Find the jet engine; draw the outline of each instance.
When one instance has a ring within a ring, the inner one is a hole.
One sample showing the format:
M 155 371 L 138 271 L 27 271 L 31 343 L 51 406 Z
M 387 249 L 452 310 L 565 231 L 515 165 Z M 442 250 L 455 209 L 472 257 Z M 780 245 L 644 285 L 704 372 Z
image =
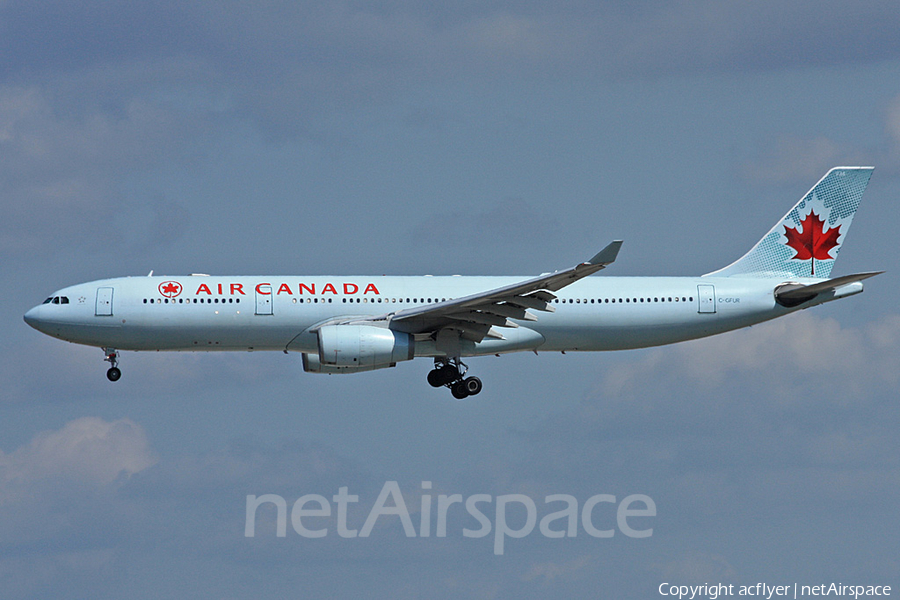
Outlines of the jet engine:
M 318 330 L 318 354 L 303 354 L 303 366 L 305 371 L 319 373 L 346 373 L 367 371 L 395 366 L 397 362 L 411 360 L 414 356 L 414 338 L 409 334 L 398 332 L 385 328 L 366 325 L 325 325 Z

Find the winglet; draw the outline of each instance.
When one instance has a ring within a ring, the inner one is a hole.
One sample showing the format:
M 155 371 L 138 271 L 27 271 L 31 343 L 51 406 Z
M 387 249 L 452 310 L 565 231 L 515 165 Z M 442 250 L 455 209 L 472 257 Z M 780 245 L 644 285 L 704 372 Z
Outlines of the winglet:
M 623 242 L 622 240 L 615 240 L 609 244 L 592 258 L 588 260 L 586 264 L 595 265 L 603 264 L 604 265 L 613 263 L 615 261 Z

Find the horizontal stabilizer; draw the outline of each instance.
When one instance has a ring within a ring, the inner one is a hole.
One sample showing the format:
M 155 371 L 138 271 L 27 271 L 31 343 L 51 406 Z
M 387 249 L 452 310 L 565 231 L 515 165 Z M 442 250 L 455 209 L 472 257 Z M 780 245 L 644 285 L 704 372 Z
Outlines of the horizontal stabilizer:
M 831 279 L 810 285 L 794 284 L 785 284 L 775 289 L 775 300 L 784 307 L 793 307 L 810 300 L 822 293 L 835 290 L 839 288 L 853 283 L 857 283 L 883 273 L 883 271 L 853 274 Z

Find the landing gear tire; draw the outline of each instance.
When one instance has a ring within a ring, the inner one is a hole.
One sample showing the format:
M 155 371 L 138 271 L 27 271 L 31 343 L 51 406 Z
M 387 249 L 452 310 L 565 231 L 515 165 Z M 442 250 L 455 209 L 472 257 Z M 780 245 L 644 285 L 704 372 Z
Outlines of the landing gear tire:
M 440 367 L 437 367 L 428 373 L 427 380 L 430 385 L 434 387 L 439 387 L 451 384 L 460 379 L 460 374 L 456 367 L 449 365 L 445 365 Z
M 428 383 L 433 387 L 440 387 L 446 384 L 442 373 L 439 369 L 433 369 L 428 373 L 427 378 Z
M 451 386 L 451 392 L 454 398 L 458 400 L 462 400 L 470 395 L 467 388 L 465 381 L 458 381 Z
M 459 368 L 451 364 L 445 364 L 445 365 L 436 370 L 439 372 L 442 380 L 442 385 L 450 384 L 460 379 L 460 373 Z
M 448 387 L 455 399 L 461 400 L 481 392 L 483 387 L 481 380 L 477 377 L 465 377 L 468 367 L 457 358 L 435 359 L 435 367 L 427 374 L 427 382 L 434 387 Z
M 104 360 L 110 364 L 110 367 L 107 372 L 107 377 L 109 381 L 114 382 L 119 380 L 121 376 L 121 370 L 117 367 L 118 361 L 118 352 L 113 348 L 103 348 L 105 356 Z

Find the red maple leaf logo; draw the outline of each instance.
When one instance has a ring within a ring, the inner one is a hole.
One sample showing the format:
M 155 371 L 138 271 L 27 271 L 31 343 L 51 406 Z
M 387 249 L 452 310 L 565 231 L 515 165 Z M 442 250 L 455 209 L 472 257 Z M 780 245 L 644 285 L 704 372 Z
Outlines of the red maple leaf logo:
M 180 283 L 172 281 L 167 281 L 169 282 L 164 282 L 159 285 L 159 290 L 162 295 L 170 298 L 179 295 L 182 290 L 182 287 Z
M 814 275 L 814 260 L 831 260 L 830 251 L 838 245 L 838 239 L 840 235 L 840 225 L 824 232 L 825 221 L 811 211 L 800 224 L 802 232 L 784 225 L 787 239 L 786 244 L 797 252 L 793 260 L 812 260 L 811 274 Z

